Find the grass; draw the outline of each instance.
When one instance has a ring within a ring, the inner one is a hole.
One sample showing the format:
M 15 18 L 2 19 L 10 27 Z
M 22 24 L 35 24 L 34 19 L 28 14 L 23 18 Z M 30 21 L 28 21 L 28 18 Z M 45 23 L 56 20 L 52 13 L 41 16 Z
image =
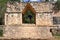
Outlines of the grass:
M 0 30 L 0 37 L 4 36 L 3 35 L 3 30 Z
M 51 34 L 54 36 L 60 36 L 60 33 L 57 32 L 56 34 Z
M 0 26 L 0 37 L 3 37 L 3 26 Z
M 60 40 L 60 34 L 57 33 L 53 35 L 54 39 L 55 40 Z
M 55 40 L 60 40 L 60 36 L 54 36 L 55 38 Z

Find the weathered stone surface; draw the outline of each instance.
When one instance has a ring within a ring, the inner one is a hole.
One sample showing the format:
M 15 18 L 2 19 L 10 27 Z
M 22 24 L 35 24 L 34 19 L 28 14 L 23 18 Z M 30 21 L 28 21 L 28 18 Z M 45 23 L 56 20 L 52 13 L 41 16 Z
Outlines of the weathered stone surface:
M 36 18 L 36 25 L 48 25 L 51 26 L 53 23 L 52 23 L 52 15 L 50 15 L 51 13 L 44 13 L 44 12 L 51 12 L 52 4 L 49 3 L 30 3 L 31 5 L 35 10 L 37 12 L 35 14 L 36 14 L 36 17 L 35 17 Z M 27 3 L 17 3 L 17 2 L 13 4 L 10 4 L 10 3 L 7 4 L 7 12 L 14 12 L 14 13 L 9 14 L 9 13 L 5 13 L 5 25 L 14 25 L 14 24 L 18 24 L 19 25 L 24 23 L 22 23 L 22 17 L 23 15 L 22 15 L 22 12 L 26 5 L 27 5 Z M 16 9 L 16 7 L 19 7 Z M 17 10 L 17 9 L 20 9 L 20 10 Z M 15 12 L 17 12 L 16 14 Z M 9 16 L 7 17 L 7 15 Z M 13 14 L 13 17 L 12 17 Z M 18 12 L 20 12 L 18 13 Z M 16 4 L 16 5 L 15 5 Z M 9 10 L 8 9 L 9 9 Z M 20 14 L 19 13 L 20 13 Z M 8 19 L 8 20 L 7 20 Z
M 11 14 L 6 13 L 5 16 L 5 25 L 18 25 L 22 24 L 22 13 L 9 13 Z
M 52 4 L 48 3 L 30 3 L 32 7 L 37 11 L 35 12 L 51 12 L 52 10 L 51 11 L 52 7 Z M 7 10 L 5 11 L 10 12 L 22 12 L 25 7 L 27 4 L 25 3 L 15 3 L 13 4 L 7 3 Z
M 35 12 L 51 12 L 51 7 L 53 6 L 49 3 L 31 3 L 32 7 L 37 11 Z
M 52 5 L 49 3 L 30 3 L 33 8 L 35 9 L 36 13 L 35 12 L 36 16 L 35 19 L 36 17 L 36 24 L 23 24 L 22 21 L 22 15 L 23 17 L 22 12 L 23 10 L 27 4 L 25 3 L 19 3 L 9 4 L 8 2 L 7 7 L 7 11 L 6 9 L 7 13 L 5 13 L 5 25 L 7 25 L 5 28 L 4 33 L 4 37 L 7 38 L 20 38 L 18 39 L 23 38 L 28 38 L 41 39 L 45 39 L 52 38 L 52 34 L 50 33 L 50 29 L 51 28 L 47 27 L 47 25 L 50 26 L 52 25 L 52 17 L 51 13 L 43 13 L 46 12 L 51 12 Z M 38 28 L 38 25 L 43 25 L 44 27 L 39 26 Z M 46 26 L 46 27 L 44 26 L 45 24 Z M 7 17 L 7 15 L 8 15 L 8 16 Z M 9 27 L 9 25 L 10 25 L 10 26 Z M 13 25 L 15 26 L 12 26 Z
M 60 11 L 56 13 L 53 12 L 53 16 L 56 17 L 60 17 Z
M 36 24 L 39 25 L 44 25 L 49 26 L 53 25 L 52 19 L 52 15 L 49 13 L 50 14 L 46 13 L 39 13 L 41 14 L 37 13 L 36 16 Z
M 5 16 L 5 25 L 18 25 L 23 24 L 22 21 L 22 15 L 23 17 L 22 13 L 9 13 L 11 14 L 6 13 Z M 49 12 L 49 14 L 47 13 L 36 13 L 36 25 L 44 25 L 49 26 L 53 25 L 53 21 L 52 23 L 53 19 L 52 21 L 52 16 Z M 8 16 L 8 17 L 7 18 L 7 16 Z
M 22 27 L 18 26 L 7 26 L 5 29 L 4 37 L 5 36 L 7 38 L 30 38 L 39 39 L 43 39 L 52 38 L 52 34 L 50 32 L 50 28 L 46 27 L 26 27 L 20 26 Z

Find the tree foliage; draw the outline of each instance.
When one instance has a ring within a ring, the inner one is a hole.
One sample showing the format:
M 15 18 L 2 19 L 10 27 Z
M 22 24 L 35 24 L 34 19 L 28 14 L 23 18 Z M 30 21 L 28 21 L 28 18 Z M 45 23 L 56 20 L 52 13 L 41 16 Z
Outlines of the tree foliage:
M 8 0 L 0 0 L 0 24 L 1 26 L 4 22 L 4 14 L 6 10 L 6 4 Z
M 23 23 L 30 23 L 28 24 L 32 23 L 31 24 L 33 23 L 34 25 L 35 21 L 34 17 L 35 17 L 34 13 L 33 13 L 29 10 L 24 14 L 23 19 Z
M 0 0 L 0 25 L 3 24 L 4 24 L 4 14 L 6 11 L 6 7 L 7 5 L 6 4 L 8 1 L 14 3 L 15 2 L 19 2 L 21 0 Z
M 8 0 L 11 2 L 20 2 L 20 0 Z
M 54 6 L 53 9 L 56 13 L 57 12 L 60 11 L 60 0 L 57 0 L 57 1 Z

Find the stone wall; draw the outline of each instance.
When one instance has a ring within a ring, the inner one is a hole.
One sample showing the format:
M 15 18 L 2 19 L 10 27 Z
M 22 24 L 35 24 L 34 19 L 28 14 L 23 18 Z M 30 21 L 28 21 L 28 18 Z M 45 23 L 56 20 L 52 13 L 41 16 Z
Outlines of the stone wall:
M 22 13 L 8 13 L 10 14 L 6 13 L 5 16 L 5 25 L 19 25 L 22 24 L 20 25 L 24 24 L 22 22 L 22 15 L 23 17 Z M 52 19 L 52 15 L 49 13 L 36 13 L 36 25 L 45 25 L 49 26 L 53 25 Z
M 52 18 L 52 14 L 50 13 L 37 13 L 36 16 L 36 24 L 38 25 L 42 25 L 43 26 L 44 25 L 49 26 L 53 25 Z
M 50 3 L 37 3 L 33 2 L 35 3 L 30 3 L 32 7 L 37 11 L 35 12 L 52 12 L 51 8 L 52 10 L 52 4 Z M 17 2 L 12 4 L 8 3 L 7 4 L 7 10 L 5 11 L 10 12 L 22 12 L 25 7 L 27 4 L 28 3 L 19 3 Z
M 31 3 L 32 7 L 37 11 L 35 12 L 51 12 L 52 10 L 51 11 L 52 7 L 52 4 L 48 3 Z
M 35 9 L 36 13 L 35 12 L 36 16 L 36 25 L 48 25 L 48 26 L 53 24 L 52 21 L 52 20 L 51 8 L 53 7 L 50 7 L 53 6 L 49 3 L 30 3 L 33 8 Z M 17 3 L 17 2 L 14 4 L 9 4 L 8 2 L 7 7 L 7 11 L 6 9 L 7 13 L 5 13 L 5 25 L 7 24 L 10 25 L 16 24 L 20 25 L 18 24 L 23 24 L 22 21 L 22 15 L 23 17 L 22 12 L 23 10 L 27 4 L 28 3 Z M 8 20 L 9 21 L 6 20 L 7 18 Z M 8 14 L 8 19 L 7 17 Z M 13 14 L 13 18 L 12 16 Z M 15 6 L 15 4 L 16 4 L 16 5 Z M 17 8 L 17 9 L 16 10 L 16 8 Z M 8 11 L 8 9 L 9 9 L 9 10 Z M 21 10 L 18 10 L 19 9 Z M 45 12 L 47 13 L 44 13 Z M 20 13 L 20 14 L 19 15 L 19 13 Z M 50 5 L 50 6 L 49 6 L 49 5 Z
M 21 26 L 22 27 L 18 26 L 6 26 L 4 32 L 5 30 L 4 34 L 4 37 L 10 39 L 12 38 L 17 39 L 18 37 L 18 39 L 22 38 L 26 38 L 37 39 L 48 39 L 52 38 L 52 34 L 50 32 L 50 28 L 48 27 L 27 27 L 23 26 L 25 27 Z
M 48 12 L 51 12 L 51 7 L 50 6 L 53 6 L 50 3 L 30 3 L 32 7 L 34 8 L 36 12 L 35 14 L 36 14 L 36 24 L 24 24 L 22 23 L 22 16 L 24 16 L 22 15 L 22 12 L 25 7 L 27 5 L 26 3 L 14 3 L 14 4 L 9 4 L 9 3 L 7 4 L 7 10 L 6 10 L 7 12 L 5 13 L 5 25 L 6 25 L 5 30 L 4 30 L 4 36 L 5 38 L 34 38 L 34 39 L 38 39 L 39 38 L 39 39 L 47 39 L 47 38 L 52 38 L 52 34 L 50 32 L 49 24 L 51 26 L 52 25 L 52 14 Z M 38 27 L 37 25 L 43 25 Z M 47 12 L 46 14 L 45 12 Z M 46 25 L 45 27 L 44 25 Z M 50 5 L 50 6 L 49 5 Z M 48 25 L 48 26 L 47 26 Z
M 22 24 L 22 14 L 20 13 L 5 13 L 5 25 L 18 25 Z
M 57 13 L 53 12 L 53 17 L 60 17 L 60 11 L 56 12 Z

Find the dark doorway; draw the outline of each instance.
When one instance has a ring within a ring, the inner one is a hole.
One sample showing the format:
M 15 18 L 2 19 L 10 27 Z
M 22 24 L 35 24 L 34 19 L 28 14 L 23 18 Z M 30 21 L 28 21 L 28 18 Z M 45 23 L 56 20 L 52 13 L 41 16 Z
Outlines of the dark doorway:
M 27 10 L 25 14 L 23 14 L 23 23 L 34 24 L 35 24 L 35 15 L 31 10 Z
M 22 22 L 24 23 L 31 24 L 35 24 L 36 22 L 36 13 L 34 9 L 30 4 L 31 3 L 27 3 L 27 4 L 23 10 L 22 13 Z

